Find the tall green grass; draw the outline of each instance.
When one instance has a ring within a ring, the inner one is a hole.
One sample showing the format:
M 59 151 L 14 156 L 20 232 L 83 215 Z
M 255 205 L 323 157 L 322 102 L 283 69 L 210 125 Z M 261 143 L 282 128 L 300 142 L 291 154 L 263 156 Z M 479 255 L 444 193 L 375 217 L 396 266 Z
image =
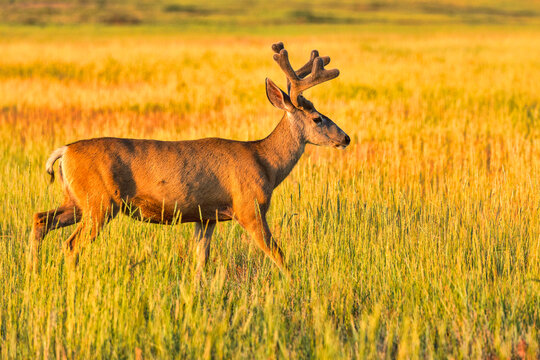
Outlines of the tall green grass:
M 133 358 L 138 348 L 145 358 L 331 358 L 534 358 L 540 355 L 540 219 L 539 66 L 540 34 L 534 29 L 508 32 L 484 29 L 478 32 L 440 32 L 436 34 L 377 32 L 274 38 L 268 35 L 195 35 L 168 34 L 71 37 L 60 32 L 47 41 L 32 32 L 17 42 L 5 37 L 0 44 L 0 159 L 4 169 L 0 178 L 0 354 L 1 358 Z M 60 247 L 73 229 L 54 231 L 45 239 L 37 273 L 25 268 L 32 212 L 53 208 L 63 199 L 59 185 L 48 186 L 43 164 L 53 148 L 77 139 L 98 136 L 151 137 L 165 140 L 218 136 L 244 140 L 264 137 L 277 123 L 281 114 L 267 103 L 263 88 L 266 75 L 283 85 L 285 79 L 271 57 L 270 43 L 284 39 L 294 65 L 301 64 L 313 47 L 332 57 L 331 65 L 341 69 L 341 77 L 306 94 L 320 110 L 336 121 L 354 140 L 346 151 L 310 147 L 288 179 L 275 192 L 270 213 L 270 226 L 281 245 L 295 279 L 289 284 L 235 223 L 219 224 L 212 243 L 211 259 L 202 283 L 192 281 L 196 264 L 191 246 L 192 224 L 170 227 L 145 224 L 119 216 L 86 248 L 76 269 L 67 267 Z

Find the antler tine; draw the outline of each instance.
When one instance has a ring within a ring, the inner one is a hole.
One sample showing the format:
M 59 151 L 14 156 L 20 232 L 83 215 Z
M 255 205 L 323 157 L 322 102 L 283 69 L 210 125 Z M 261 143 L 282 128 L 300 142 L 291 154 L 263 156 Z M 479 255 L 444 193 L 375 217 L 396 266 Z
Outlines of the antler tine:
M 308 88 L 323 82 L 333 79 L 339 75 L 339 69 L 334 69 L 328 70 L 324 69 L 324 63 L 323 58 L 317 57 L 313 63 L 313 67 L 311 72 L 312 74 L 309 80 L 305 86 L 302 91 Z M 307 80 L 309 79 L 304 79 Z
M 313 66 L 313 61 L 318 57 L 319 57 L 324 60 L 323 61 L 323 66 L 326 66 L 330 61 L 330 57 L 326 56 L 324 57 L 320 57 L 319 54 L 317 50 L 313 50 L 311 53 L 310 60 L 303 66 L 300 69 L 296 70 L 296 73 L 299 78 L 303 78 L 310 74 L 312 72 Z
M 284 46 L 283 42 L 279 42 L 274 44 L 273 43 L 272 48 L 275 53 L 279 53 L 284 47 Z
M 311 54 L 310 59 L 306 64 L 296 71 L 293 70 L 288 57 L 288 53 L 284 48 L 283 42 L 280 42 L 272 45 L 272 48 L 275 53 L 273 57 L 287 77 L 288 92 L 294 105 L 298 108 L 298 98 L 303 91 L 320 83 L 333 79 L 339 75 L 339 70 L 335 69 L 329 70 L 324 69 L 324 66 L 330 62 L 330 58 L 328 56 L 320 57 L 317 50 L 313 50 Z M 311 73 L 312 74 L 309 78 L 305 78 Z
M 288 81 L 295 82 L 300 81 L 296 73 L 293 69 L 290 63 L 287 50 L 286 50 L 282 48 L 279 52 L 279 53 L 274 54 L 273 58 L 278 64 L 287 77 Z
M 303 78 L 311 73 L 313 66 L 313 62 L 315 58 L 319 57 L 319 54 L 317 50 L 313 50 L 311 53 L 310 60 L 299 69 L 295 71 L 296 75 L 300 78 Z M 284 44 L 281 42 L 272 45 L 272 50 L 278 55 L 283 48 L 284 50 Z M 327 56 L 321 57 L 323 60 L 323 65 L 326 66 L 330 62 L 330 58 Z

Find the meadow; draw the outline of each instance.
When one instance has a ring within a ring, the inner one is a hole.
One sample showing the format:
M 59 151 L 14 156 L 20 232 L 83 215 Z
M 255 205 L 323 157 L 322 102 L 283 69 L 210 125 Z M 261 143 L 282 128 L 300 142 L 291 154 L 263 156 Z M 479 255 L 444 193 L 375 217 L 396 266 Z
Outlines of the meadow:
M 0 358 L 134 358 L 137 352 L 145 358 L 533 358 L 540 357 L 540 31 L 535 26 L 427 26 L 327 25 L 202 31 L 197 28 L 73 26 L 44 27 L 0 26 L 0 255 Z M 345 151 L 310 146 L 292 173 L 275 191 L 268 220 L 296 280 L 288 282 L 234 222 L 218 224 L 213 240 L 210 263 L 201 283 L 192 281 L 196 262 L 191 244 L 193 225 L 159 226 L 117 217 L 84 252 L 76 269 L 66 266 L 61 246 L 74 227 L 53 232 L 45 239 L 37 272 L 27 271 L 26 260 L 32 213 L 56 207 L 63 198 L 58 182 L 50 186 L 43 166 L 54 148 L 83 138 L 110 136 L 174 140 L 216 136 L 244 140 L 264 138 L 277 124 L 282 114 L 268 103 L 263 84 L 267 76 L 284 88 L 286 78 L 272 58 L 271 43 L 284 40 L 294 66 L 302 65 L 314 48 L 333 59 L 328 68 L 340 68 L 340 77 L 306 92 L 307 97 L 351 136 L 352 143 Z

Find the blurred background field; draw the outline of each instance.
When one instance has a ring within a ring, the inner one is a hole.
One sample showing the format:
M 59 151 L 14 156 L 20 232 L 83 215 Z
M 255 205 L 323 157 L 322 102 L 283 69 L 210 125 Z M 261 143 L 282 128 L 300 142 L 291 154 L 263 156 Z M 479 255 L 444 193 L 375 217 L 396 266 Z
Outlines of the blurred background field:
M 344 24 L 368 24 L 373 23 L 410 25 L 441 24 L 521 24 L 525 22 L 537 22 L 540 15 L 540 2 L 536 0 L 527 1 L 491 0 L 468 1 L 464 0 L 431 1 L 407 0 L 335 0 L 331 1 L 315 0 L 275 1 L 253 0 L 241 0 L 237 1 L 215 0 L 200 1 L 190 0 L 127 1 L 115 0 L 48 0 L 42 1 L 2 0 L 0 8 L 3 12 L 2 22 L 30 24 L 30 25 L 95 23 L 110 24 L 169 24 L 188 25 L 192 24 L 249 25 L 274 25 L 311 23 Z
M 540 35 L 538 2 L 483 1 L 473 3 L 455 0 L 446 2 L 269 2 L 255 1 L 237 2 L 1 2 L 0 35 L 0 213 L 0 358 L 133 358 L 139 350 L 145 358 L 194 358 L 538 358 L 540 354 Z M 314 48 L 333 59 L 329 66 L 341 70 L 339 78 L 308 91 L 306 96 L 350 135 L 353 143 L 344 151 L 310 146 L 288 179 L 275 191 L 270 212 L 270 224 L 297 279 L 289 285 L 235 223 L 219 224 L 213 241 L 209 267 L 203 284 L 193 284 L 192 225 L 169 227 L 143 224 L 119 216 L 85 252 L 76 270 L 65 267 L 61 245 L 72 229 L 53 232 L 45 240 L 38 273 L 28 273 L 25 263 L 32 213 L 57 206 L 63 198 L 59 184 L 49 185 L 43 166 L 52 149 L 78 139 L 101 136 L 138 137 L 172 140 L 216 136 L 244 140 L 260 139 L 270 133 L 282 115 L 266 99 L 263 80 L 268 76 L 284 88 L 286 78 L 272 59 L 271 43 L 284 40 L 294 66 L 302 65 Z

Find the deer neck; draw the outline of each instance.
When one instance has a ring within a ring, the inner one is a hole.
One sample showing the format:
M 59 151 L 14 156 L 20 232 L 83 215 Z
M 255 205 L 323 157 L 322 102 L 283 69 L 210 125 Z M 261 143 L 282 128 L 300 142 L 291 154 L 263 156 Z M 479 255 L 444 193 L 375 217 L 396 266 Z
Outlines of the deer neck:
M 286 112 L 279 123 L 269 136 L 259 142 L 261 160 L 266 169 L 266 173 L 275 181 L 274 187 L 277 187 L 288 175 L 294 167 L 304 152 L 306 142 L 302 134 L 301 128 L 289 118 Z

